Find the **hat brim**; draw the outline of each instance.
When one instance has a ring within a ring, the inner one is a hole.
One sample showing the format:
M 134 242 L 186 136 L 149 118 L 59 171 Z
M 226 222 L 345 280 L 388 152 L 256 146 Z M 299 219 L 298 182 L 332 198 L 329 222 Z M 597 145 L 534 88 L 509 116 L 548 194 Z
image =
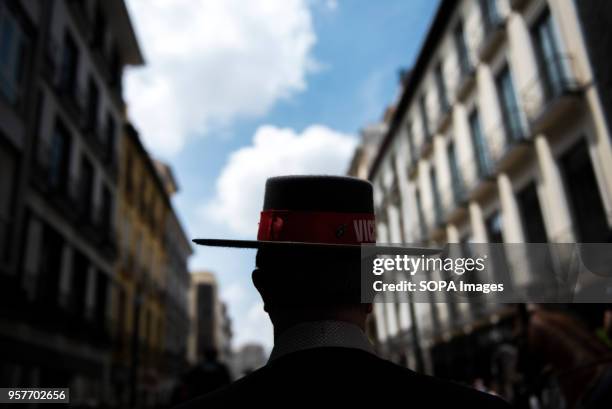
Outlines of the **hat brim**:
M 298 247 L 316 249 L 316 248 L 329 249 L 336 249 L 340 250 L 345 249 L 360 249 L 362 246 L 367 247 L 375 248 L 375 252 L 381 254 L 429 255 L 438 254 L 444 250 L 437 248 L 411 247 L 391 246 L 385 246 L 374 244 L 341 244 L 281 241 L 247 240 L 215 239 L 192 239 L 194 243 L 205 246 L 237 248 L 249 249 L 272 248 L 293 248 Z

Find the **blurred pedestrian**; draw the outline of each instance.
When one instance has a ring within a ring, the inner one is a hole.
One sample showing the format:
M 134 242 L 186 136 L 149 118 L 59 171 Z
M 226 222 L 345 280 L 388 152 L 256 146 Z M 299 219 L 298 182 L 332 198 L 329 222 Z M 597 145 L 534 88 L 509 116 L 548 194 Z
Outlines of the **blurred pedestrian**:
M 522 352 L 522 361 L 527 360 L 540 367 L 541 374 L 538 379 L 534 379 L 531 383 L 539 385 L 540 395 L 547 392 L 546 388 L 553 388 L 562 400 L 566 408 L 612 408 L 612 352 L 582 322 L 568 312 L 557 308 L 553 305 L 531 304 L 525 336 L 526 345 Z

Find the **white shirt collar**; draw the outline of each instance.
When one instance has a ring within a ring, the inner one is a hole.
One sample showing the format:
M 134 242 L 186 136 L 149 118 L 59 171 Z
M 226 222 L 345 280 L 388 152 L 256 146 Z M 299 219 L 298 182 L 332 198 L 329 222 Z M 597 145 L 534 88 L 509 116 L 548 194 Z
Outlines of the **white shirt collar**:
M 281 334 L 276 341 L 272 351 L 268 362 L 272 362 L 280 357 L 291 353 L 308 349 L 323 347 L 339 347 L 359 349 L 374 354 L 374 350 L 366 335 L 357 325 L 341 321 L 333 321 L 317 321 L 301 323 L 289 328 Z

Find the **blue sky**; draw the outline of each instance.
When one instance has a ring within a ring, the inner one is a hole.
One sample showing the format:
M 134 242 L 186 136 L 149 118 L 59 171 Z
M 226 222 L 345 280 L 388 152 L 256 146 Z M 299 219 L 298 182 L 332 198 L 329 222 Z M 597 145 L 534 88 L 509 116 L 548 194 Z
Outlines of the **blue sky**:
M 344 1 L 322 0 L 284 0 L 260 2 L 174 0 L 129 0 L 128 4 L 148 65 L 129 71 L 126 81 L 129 116 L 141 132 L 144 143 L 153 155 L 167 161 L 173 168 L 181 189 L 173 201 L 189 237 L 217 237 L 250 238 L 255 237 L 265 178 L 280 173 L 345 173 L 360 127 L 379 120 L 386 106 L 394 100 L 398 91 L 398 70 L 413 63 L 438 2 L 429 0 Z M 190 263 L 192 271 L 205 269 L 216 273 L 222 296 L 228 303 L 235 333 L 234 346 L 259 341 L 269 348 L 272 343 L 272 332 L 258 295 L 252 286 L 250 276 L 254 263 L 254 251 L 197 247 Z

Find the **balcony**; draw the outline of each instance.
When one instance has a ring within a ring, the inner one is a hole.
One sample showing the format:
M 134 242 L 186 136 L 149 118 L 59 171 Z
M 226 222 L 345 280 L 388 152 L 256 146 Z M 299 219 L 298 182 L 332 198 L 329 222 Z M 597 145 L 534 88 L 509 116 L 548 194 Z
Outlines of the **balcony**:
M 410 232 L 410 236 L 411 244 L 419 244 L 424 243 L 428 241 L 428 229 L 425 220 L 422 220 L 424 216 L 420 216 L 418 221 L 416 221 L 417 225 L 412 227 Z
M 522 119 L 521 113 L 517 111 L 511 114 L 509 119 L 503 120 L 493 129 L 487 132 L 488 140 L 488 149 L 492 164 L 495 173 L 507 171 L 512 168 L 521 164 L 524 160 L 529 152 L 529 148 L 531 140 Z
M 418 172 L 418 160 L 411 160 L 408 167 L 408 177 L 410 180 L 414 178 Z
M 495 164 L 493 158 L 491 154 L 491 144 L 487 135 L 480 150 L 478 150 L 474 153 L 474 157 L 475 165 L 477 171 L 477 175 L 480 180 L 491 178 L 495 175 Z
M 416 175 L 418 168 L 418 161 L 419 159 L 417 149 L 415 145 L 411 136 L 409 140 L 409 147 L 408 170 L 408 178 L 411 179 Z
M 461 164 L 462 182 L 463 191 L 462 195 L 465 201 L 481 196 L 491 185 L 491 183 L 495 174 L 495 168 L 491 159 L 487 154 L 483 157 L 478 159 L 474 153 L 473 157 Z
M 438 113 L 435 129 L 437 134 L 443 134 L 448 128 L 451 122 L 452 116 L 452 107 L 448 101 L 444 101 L 446 102 L 441 103 L 439 108 Z
M 499 49 L 505 38 L 506 30 L 506 19 L 501 16 L 497 10 L 492 10 L 489 16 L 483 19 L 482 26 L 479 34 L 480 36 L 478 48 L 478 54 L 481 61 L 489 61 L 494 56 L 496 51 Z
M 474 87 L 476 82 L 476 67 L 467 56 L 462 59 L 460 59 L 459 67 L 456 72 L 456 90 L 455 88 L 456 99 L 460 101 L 464 100 L 469 94 Z
M 532 134 L 545 133 L 563 124 L 564 119 L 573 117 L 579 107 L 584 87 L 575 75 L 576 72 L 572 55 L 557 54 L 539 64 L 538 74 L 529 83 L 521 93 L 526 114 Z
M 424 138 L 421 145 L 420 150 L 420 156 L 422 157 L 426 157 L 432 153 L 433 151 L 433 135 L 430 134 L 426 134 Z
M 468 202 L 468 193 L 466 189 L 465 184 L 461 175 L 457 175 L 445 186 L 441 192 L 441 199 L 445 222 L 451 222 L 457 219 L 459 215 Z
M 509 0 L 510 8 L 516 11 L 520 11 L 523 10 L 525 6 L 529 3 L 529 0 Z

